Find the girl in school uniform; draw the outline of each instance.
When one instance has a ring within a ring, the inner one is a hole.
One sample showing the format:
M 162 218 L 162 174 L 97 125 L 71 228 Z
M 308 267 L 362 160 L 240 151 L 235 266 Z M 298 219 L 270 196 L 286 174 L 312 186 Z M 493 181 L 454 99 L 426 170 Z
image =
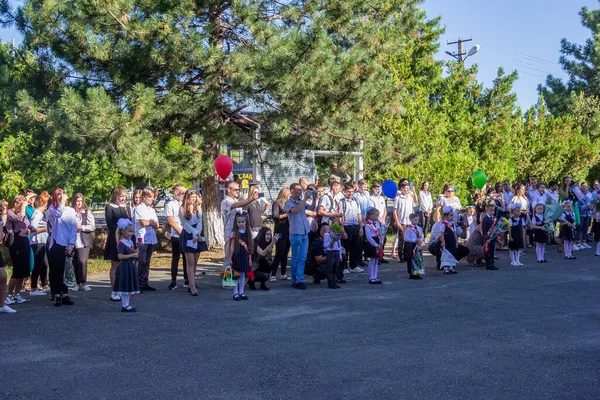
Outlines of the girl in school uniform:
M 565 200 L 562 204 L 565 210 L 565 212 L 561 215 L 560 220 L 560 226 L 559 237 L 563 242 L 565 257 L 565 259 L 572 260 L 577 259 L 572 254 L 574 241 L 575 237 L 575 215 L 573 211 L 573 202 L 570 200 Z
M 364 256 L 370 258 L 368 266 L 369 276 L 369 284 L 381 284 L 382 282 L 377 278 L 378 272 L 379 259 L 382 254 L 381 226 L 378 220 L 379 218 L 379 212 L 375 207 L 368 209 L 366 216 L 365 232 L 367 240 L 364 245 Z
M 534 241 L 536 245 L 536 254 L 538 263 L 546 263 L 545 256 L 545 247 L 548 240 L 548 234 L 546 230 L 544 216 L 545 205 L 542 203 L 535 205 L 534 210 L 534 217 L 532 221 L 532 226 L 534 238 Z
M 510 235 L 509 246 L 511 261 L 511 266 L 520 266 L 524 265 L 520 261 L 520 256 L 519 252 L 524 248 L 525 224 L 521 211 L 521 206 L 517 203 L 513 203 L 508 206 L 510 214 Z
M 118 228 L 117 233 L 117 255 L 119 262 L 115 275 L 112 291 L 113 296 L 119 296 L 122 303 L 121 312 L 136 312 L 136 309 L 129 304 L 131 295 L 140 293 L 136 260 L 139 254 L 134 242 L 132 239 L 134 233 L 133 224 L 131 220 L 124 218 L 120 218 L 117 223 Z
M 239 278 L 235 287 L 234 285 L 234 292 L 233 299 L 237 301 L 250 299 L 244 294 L 244 290 L 246 274 L 252 270 L 252 257 L 253 251 L 252 238 L 248 231 L 248 218 L 247 214 L 239 214 L 235 216 L 232 235 L 231 234 L 228 256 L 228 263 L 233 269 L 239 273 Z
M 422 275 L 413 269 L 413 257 L 418 247 L 422 244 L 424 235 L 421 227 L 417 225 L 420 216 L 416 214 L 412 214 L 409 216 L 410 224 L 406 226 L 405 234 L 405 238 L 403 252 L 403 256 L 407 263 L 407 271 L 409 275 L 409 279 L 422 279 Z
M 441 232 L 440 236 L 441 246 L 441 251 L 446 250 L 456 258 L 457 242 L 457 235 L 452 221 L 454 220 L 454 208 L 451 206 L 446 206 L 441 210 L 443 211 L 442 224 L 440 228 Z M 454 267 L 455 266 L 441 265 L 445 274 L 456 274 L 457 272 Z

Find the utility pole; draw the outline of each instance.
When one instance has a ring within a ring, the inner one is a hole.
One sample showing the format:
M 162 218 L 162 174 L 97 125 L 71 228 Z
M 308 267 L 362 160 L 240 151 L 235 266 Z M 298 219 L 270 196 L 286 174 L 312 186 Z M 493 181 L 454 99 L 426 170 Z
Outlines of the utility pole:
M 456 53 L 448 51 L 445 53 L 456 59 L 457 61 L 462 62 L 467 58 L 464 56 L 468 54 L 464 51 L 464 47 L 463 43 L 472 41 L 472 38 L 466 39 L 462 39 L 459 37 L 457 41 L 449 42 L 447 42 L 447 45 L 451 45 L 458 44 L 458 52 Z

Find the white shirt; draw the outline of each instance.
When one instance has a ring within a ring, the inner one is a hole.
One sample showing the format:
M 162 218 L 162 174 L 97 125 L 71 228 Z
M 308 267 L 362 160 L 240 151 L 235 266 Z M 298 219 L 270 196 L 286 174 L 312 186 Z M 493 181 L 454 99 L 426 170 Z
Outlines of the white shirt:
M 380 196 L 372 195 L 370 197 L 372 207 L 376 208 L 379 212 L 380 216 L 380 218 L 383 217 L 384 213 L 386 209 L 386 200 L 384 196 Z
M 226 195 L 221 204 L 221 213 L 224 220 L 224 224 L 225 236 L 227 238 L 231 237 L 233 230 L 233 225 L 235 216 L 237 212 L 241 212 L 242 208 L 238 208 L 232 209 L 232 205 L 238 201 L 231 197 Z
M 405 196 L 401 194 L 396 197 L 394 201 L 394 208 L 396 213 L 398 217 L 399 223 L 403 225 L 410 225 L 410 214 L 414 213 L 414 200 L 412 195 L 413 194 L 409 193 Z
M 154 226 L 142 226 L 141 221 L 142 219 L 150 221 L 158 221 L 158 218 L 154 209 L 148 206 L 144 203 L 143 203 L 135 207 L 134 213 L 135 219 L 135 230 L 137 242 L 143 244 L 156 244 L 158 243 L 156 234 Z
M 432 243 L 436 241 L 440 236 L 442 232 L 442 225 L 443 225 L 441 221 L 437 221 L 432 227 L 432 228 L 430 236 L 429 243 Z
M 47 227 L 47 223 L 43 218 L 43 213 L 36 209 L 33 214 L 30 223 L 33 228 L 40 228 Z M 43 231 L 45 232 L 33 233 L 30 236 L 30 244 L 46 244 L 48 237 L 47 231 Z
M 66 247 L 70 245 L 75 245 L 77 238 L 77 224 L 75 210 L 72 208 L 61 204 L 58 209 L 51 205 L 48 211 L 49 218 L 51 222 L 52 230 L 52 235 L 49 247 L 50 248 L 56 243 L 61 246 Z
M 331 237 L 329 233 L 326 233 L 323 237 L 323 245 L 327 252 L 328 251 L 340 251 L 340 259 L 342 258 L 341 249 L 341 245 L 340 240 L 336 240 L 335 242 L 331 243 L 332 242 Z
M 528 198 L 522 197 L 514 196 L 511 201 L 511 204 L 519 204 L 521 209 L 521 211 L 527 211 L 528 209 L 529 203 L 527 199 Z
M 510 204 L 512 199 L 513 199 L 514 195 L 512 192 L 512 191 L 507 192 L 505 191 L 502 192 L 503 196 L 503 200 L 505 205 L 506 205 Z M 537 191 L 538 190 L 534 191 L 537 192 Z M 534 195 L 533 192 L 532 195 Z
M 202 213 L 196 214 L 192 214 L 189 220 L 185 218 L 185 214 L 183 210 L 181 210 L 179 217 L 182 224 L 182 229 L 189 233 L 193 236 L 196 236 L 202 232 Z M 194 224 L 196 227 L 194 228 Z
M 423 240 L 423 232 L 421 227 L 410 224 L 409 225 L 405 230 L 404 233 L 404 240 L 405 242 L 414 243 L 419 239 Z M 414 232 L 411 228 L 411 227 L 417 230 L 418 234 Z
M 548 190 L 546 193 L 547 198 L 549 198 L 553 199 L 553 200 L 558 202 L 559 195 L 558 191 L 556 191 Z
M 363 219 L 366 217 L 367 209 L 370 207 L 371 203 L 370 196 L 369 192 L 358 192 L 358 191 L 354 193 L 353 198 L 356 200 L 359 205 Z
M 430 192 L 419 191 L 418 197 L 420 209 L 421 212 L 431 212 L 433 208 L 433 202 L 432 197 Z
M 165 217 L 173 217 L 176 225 L 181 229 L 182 227 L 180 216 L 180 209 L 183 202 L 179 200 L 173 199 L 165 205 Z M 170 232 L 172 237 L 177 238 L 180 236 L 172 226 Z
M 357 201 L 353 199 L 348 200 L 345 196 L 339 203 L 339 206 L 343 213 L 343 226 L 355 225 L 359 225 L 359 221 L 358 216 L 361 211 Z
M 86 212 L 82 210 L 82 211 L 76 214 L 76 218 L 77 224 L 82 227 L 82 231 L 77 233 L 77 237 L 75 245 L 75 248 L 84 248 L 85 246 L 82 240 L 81 233 L 83 232 L 87 233 L 94 232 L 96 228 L 95 225 L 95 219 L 93 215 L 92 211 L 87 211 L 87 219 L 84 224 L 82 220 L 84 214 L 86 214 Z
M 367 240 L 373 247 L 377 247 L 380 243 L 378 243 L 375 239 L 377 236 L 376 229 L 381 235 L 381 226 L 379 222 L 375 221 L 371 223 L 373 224 L 366 223 L 365 226 L 365 235 L 367 239 Z

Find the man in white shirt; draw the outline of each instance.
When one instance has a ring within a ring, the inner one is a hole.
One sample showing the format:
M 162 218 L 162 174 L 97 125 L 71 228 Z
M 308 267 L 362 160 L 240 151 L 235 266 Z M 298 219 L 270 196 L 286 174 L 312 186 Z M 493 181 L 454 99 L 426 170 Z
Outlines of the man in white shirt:
M 318 210 L 318 214 L 321 218 L 321 224 L 329 224 L 330 218 L 340 218 L 344 215 L 339 211 L 339 203 L 335 199 L 338 194 L 341 193 L 341 184 L 338 182 L 333 182 L 329 193 L 322 196 L 319 201 Z
M 259 195 L 258 191 L 254 192 L 253 196 L 247 199 L 242 200 L 238 200 L 240 191 L 239 183 L 232 181 L 226 183 L 226 194 L 221 203 L 221 213 L 224 220 L 224 231 L 225 241 L 223 266 L 226 266 L 228 250 L 229 250 L 229 243 L 233 228 L 233 224 L 236 213 L 241 212 L 243 207 L 258 199 Z
M 503 190 L 502 194 L 503 196 L 503 200 L 505 208 L 510 204 L 511 204 L 511 201 L 514 196 L 509 180 L 505 180 L 503 183 Z
M 154 202 L 155 195 L 153 190 L 147 188 L 142 191 L 142 203 L 136 207 L 134 212 L 135 218 L 135 231 L 139 253 L 138 260 L 138 282 L 141 291 L 155 291 L 156 289 L 148 285 L 149 279 L 150 262 L 152 256 L 153 246 L 158 243 L 156 234 L 156 230 L 159 226 L 158 218 L 156 212 L 152 206 Z
M 186 190 L 184 186 L 180 184 L 176 184 L 172 186 L 173 199 L 166 204 L 165 209 L 165 214 L 170 230 L 172 252 L 171 269 L 171 282 L 167 290 L 174 290 L 178 287 L 176 281 L 178 273 L 178 265 L 181 257 L 183 261 L 184 283 L 184 288 L 188 288 L 188 281 L 186 263 L 186 258 L 181 256 L 182 252 L 182 248 L 180 244 L 180 236 L 182 229 L 181 222 L 179 217 L 183 198 Z
M 340 210 L 343 215 L 343 225 L 348 239 L 342 239 L 342 243 L 345 249 L 349 260 L 348 267 L 350 272 L 365 272 L 358 264 L 359 246 L 359 241 L 363 235 L 362 216 L 360 211 L 360 207 L 357 201 L 353 199 L 354 192 L 354 188 L 352 184 L 348 183 L 344 185 L 344 198 L 341 199 L 339 203 Z
M 402 250 L 404 245 L 404 233 L 406 226 L 410 224 L 410 220 L 409 216 L 414 212 L 415 196 L 411 193 L 409 184 L 405 182 L 401 186 L 399 195 L 394 199 L 394 218 L 398 232 L 398 253 L 395 247 L 392 252 L 394 254 L 398 254 L 398 258 L 399 262 L 404 262 L 402 254 Z

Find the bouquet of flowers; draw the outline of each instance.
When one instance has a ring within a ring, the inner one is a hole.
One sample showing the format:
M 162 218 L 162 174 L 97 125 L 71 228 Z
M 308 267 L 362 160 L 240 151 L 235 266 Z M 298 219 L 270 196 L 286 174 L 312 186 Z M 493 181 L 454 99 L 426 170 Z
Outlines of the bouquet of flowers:
M 230 280 L 239 280 L 240 276 L 238 272 L 234 270 L 230 267 L 226 267 L 223 271 L 219 272 L 219 275 L 223 281 Z
M 414 274 L 417 275 L 424 275 L 425 273 L 424 262 L 422 254 L 422 251 L 420 246 L 415 247 L 415 252 L 412 258 L 412 269 Z
M 547 232 L 555 232 L 556 221 L 559 221 L 561 216 L 564 212 L 564 208 L 555 200 L 551 198 L 547 198 L 545 205 L 544 214 L 544 219 L 545 222 L 544 226 Z
M 344 229 L 341 225 L 333 223 L 330 227 L 330 236 L 333 241 L 336 241 L 341 239 L 344 233 Z
M 490 232 L 486 235 L 485 239 L 484 252 L 487 253 L 489 249 L 491 243 L 494 247 L 499 233 L 507 232 L 510 227 L 510 223 L 507 218 L 503 218 L 498 219 L 498 220 L 493 227 Z

